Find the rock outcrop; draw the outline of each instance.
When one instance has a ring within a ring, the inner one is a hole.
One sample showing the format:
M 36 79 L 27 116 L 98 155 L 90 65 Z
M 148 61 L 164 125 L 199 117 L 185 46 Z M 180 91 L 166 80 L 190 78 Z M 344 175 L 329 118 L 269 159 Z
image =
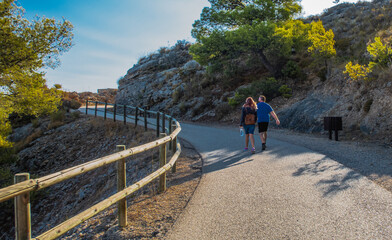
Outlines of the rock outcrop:
M 270 102 L 280 117 L 283 127 L 309 133 L 314 132 L 323 133 L 323 116 L 343 116 L 343 135 L 348 139 L 359 138 L 374 138 L 392 144 L 392 134 L 392 68 L 387 70 L 374 81 L 366 83 L 349 82 L 344 74 L 344 65 L 341 59 L 339 64 L 332 63 L 326 79 L 319 76 L 320 69 L 306 69 L 307 78 L 305 82 L 299 83 L 294 81 L 289 85 L 294 91 L 291 99 L 279 97 Z M 228 90 L 223 88 L 210 79 L 205 69 L 192 59 L 188 52 L 189 44 L 180 41 L 177 45 L 170 49 L 162 48 L 158 52 L 143 58 L 127 72 L 123 79 L 119 81 L 119 89 L 116 98 L 116 103 L 134 105 L 165 112 L 180 119 L 196 121 L 205 120 L 221 120 L 239 123 L 239 109 L 228 106 L 228 99 L 234 95 L 237 85 Z M 351 56 L 358 59 L 363 58 L 366 53 L 366 43 L 376 35 L 380 29 L 384 29 L 391 25 L 392 18 L 388 17 L 388 9 L 392 9 L 392 2 L 385 0 L 379 0 L 371 2 L 362 2 L 355 4 L 344 3 L 327 10 L 320 16 L 312 16 L 304 21 L 308 22 L 321 19 L 326 29 L 334 29 L 337 52 L 339 56 Z M 249 81 L 242 84 L 248 85 Z M 384 31 L 384 35 L 389 33 Z

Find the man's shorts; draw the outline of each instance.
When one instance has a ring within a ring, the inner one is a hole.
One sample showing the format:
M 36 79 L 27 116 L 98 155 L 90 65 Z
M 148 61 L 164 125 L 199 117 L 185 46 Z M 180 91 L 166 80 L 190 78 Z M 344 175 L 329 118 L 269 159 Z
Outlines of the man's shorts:
M 249 125 L 244 125 L 245 134 L 254 134 L 255 126 L 256 125 L 253 124 Z
M 258 127 L 259 133 L 263 132 L 267 132 L 268 128 L 269 122 L 258 122 Z

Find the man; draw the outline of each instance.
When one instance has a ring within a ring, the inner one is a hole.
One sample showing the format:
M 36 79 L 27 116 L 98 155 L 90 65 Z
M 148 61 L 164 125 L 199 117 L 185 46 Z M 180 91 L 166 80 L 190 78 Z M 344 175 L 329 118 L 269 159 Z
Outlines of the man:
M 267 133 L 268 127 L 270 120 L 270 114 L 272 115 L 275 120 L 277 125 L 281 124 L 276 114 L 270 105 L 266 103 L 266 97 L 262 95 L 260 95 L 257 105 L 257 111 L 258 127 L 260 135 L 260 138 L 262 142 L 262 150 L 265 150 L 266 148 Z

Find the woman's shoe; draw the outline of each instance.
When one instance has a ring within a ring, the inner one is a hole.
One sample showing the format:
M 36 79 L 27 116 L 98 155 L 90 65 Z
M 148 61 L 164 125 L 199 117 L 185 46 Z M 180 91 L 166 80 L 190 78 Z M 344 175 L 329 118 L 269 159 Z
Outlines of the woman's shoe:
M 249 149 L 246 147 L 245 146 L 244 151 L 247 151 Z
M 255 152 L 255 148 L 253 147 L 251 151 L 252 154 L 256 153 Z

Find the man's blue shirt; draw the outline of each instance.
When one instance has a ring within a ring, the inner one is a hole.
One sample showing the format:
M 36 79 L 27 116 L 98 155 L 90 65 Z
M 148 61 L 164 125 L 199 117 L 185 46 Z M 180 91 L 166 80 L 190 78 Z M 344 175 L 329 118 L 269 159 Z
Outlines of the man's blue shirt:
M 264 102 L 261 102 L 257 103 L 257 116 L 258 122 L 269 122 L 270 120 L 270 115 L 269 113 L 273 111 L 272 107 L 268 104 Z

